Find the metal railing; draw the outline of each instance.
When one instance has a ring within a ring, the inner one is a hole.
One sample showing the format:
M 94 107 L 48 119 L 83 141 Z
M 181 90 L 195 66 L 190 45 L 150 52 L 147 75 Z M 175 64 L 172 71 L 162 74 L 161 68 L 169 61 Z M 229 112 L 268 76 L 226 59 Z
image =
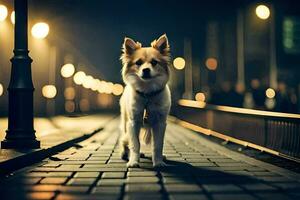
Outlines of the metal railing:
M 228 141 L 234 142 L 242 145 L 247 146 L 298 161 L 300 161 L 300 115 L 296 114 L 281 113 L 248 109 L 223 106 L 208 105 L 207 103 L 181 99 L 171 112 L 178 119 L 178 123 L 182 125 L 207 135 L 212 135 Z

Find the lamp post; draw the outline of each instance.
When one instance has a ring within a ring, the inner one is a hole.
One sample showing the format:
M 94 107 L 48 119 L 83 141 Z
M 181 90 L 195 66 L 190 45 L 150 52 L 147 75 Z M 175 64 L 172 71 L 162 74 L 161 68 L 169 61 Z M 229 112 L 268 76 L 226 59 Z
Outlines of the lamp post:
M 36 139 L 33 121 L 33 97 L 34 87 L 32 82 L 31 69 L 31 64 L 32 60 L 28 54 L 28 15 L 27 0 L 14 0 L 15 12 L 15 34 L 14 55 L 11 60 L 12 64 L 11 77 L 10 82 L 8 87 L 9 99 L 8 128 L 5 140 L 1 142 L 1 148 L 12 148 L 16 149 L 25 148 L 40 148 L 40 142 Z
M 258 5 L 256 8 L 256 16 L 262 20 L 266 20 L 270 18 L 270 41 L 269 54 L 270 58 L 269 83 L 272 88 L 277 88 L 277 68 L 276 49 L 276 42 L 275 23 L 275 10 L 273 5 L 270 5 L 270 8 L 265 5 Z M 271 16 L 271 12 L 272 10 L 272 14 Z

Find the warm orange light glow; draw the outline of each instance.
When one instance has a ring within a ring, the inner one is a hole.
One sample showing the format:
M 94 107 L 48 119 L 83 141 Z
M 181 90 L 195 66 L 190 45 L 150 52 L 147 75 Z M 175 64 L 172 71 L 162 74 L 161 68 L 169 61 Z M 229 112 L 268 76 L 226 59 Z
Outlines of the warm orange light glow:
M 214 58 L 208 58 L 205 63 L 206 67 L 210 70 L 216 70 L 217 68 L 218 63 L 216 59 Z
M 94 79 L 92 84 L 91 89 L 94 91 L 98 90 L 98 86 L 100 82 L 100 80 L 98 79 Z
M 97 100 L 98 106 L 102 108 L 106 108 L 112 106 L 113 102 L 113 97 L 112 95 L 100 93 L 100 94 L 97 95 Z
M 80 110 L 84 112 L 89 111 L 90 107 L 90 105 L 88 99 L 81 99 L 79 104 L 80 108 Z
M 4 85 L 0 84 L 0 96 L 2 96 L 4 91 L 3 86 Z
M 104 93 L 109 94 L 111 94 L 113 89 L 114 84 L 111 82 L 106 82 L 105 86 L 105 90 Z
M 178 58 L 175 58 L 173 62 L 173 66 L 177 69 L 180 70 L 184 69 L 185 65 L 185 62 L 184 58 L 180 57 L 176 57 Z
M 268 88 L 265 93 L 268 98 L 274 98 L 276 94 L 275 90 L 271 88 Z
M 69 113 L 71 113 L 75 111 L 75 103 L 72 101 L 66 101 L 65 104 L 65 111 Z
M 76 96 L 75 89 L 72 87 L 67 87 L 64 92 L 64 96 L 66 100 L 71 100 L 75 99 L 75 94 Z
M 86 74 L 84 72 L 80 71 L 76 73 L 75 74 L 73 78 L 73 79 L 75 83 L 75 84 L 79 85 L 83 84 L 84 80 L 85 80 Z
M 38 22 L 40 23 L 37 23 L 32 27 L 31 32 L 33 36 L 34 37 L 38 39 L 42 39 L 46 38 L 49 33 L 49 26 L 48 24 L 43 22 Z
M 45 98 L 49 98 L 50 99 L 55 97 L 57 93 L 56 87 L 53 85 L 45 85 L 42 89 L 42 93 Z
M 204 93 L 198 92 L 200 93 L 196 93 L 195 98 L 196 101 L 204 102 L 206 98 Z
M 106 82 L 104 81 L 100 81 L 98 84 L 97 89 L 99 93 L 104 93 L 106 85 Z
M 270 14 L 270 10 L 267 6 L 263 5 L 260 5 L 256 7 L 256 15 L 261 19 L 265 20 L 269 18 Z
M 122 85 L 120 84 L 114 84 L 113 86 L 112 93 L 117 96 L 121 95 L 122 94 L 124 89 Z
M 6 18 L 8 14 L 8 11 L 6 6 L 2 5 L 0 5 L 0 21 L 4 21 Z
M 13 25 L 14 23 L 15 25 L 15 12 L 14 10 L 11 14 L 10 18 Z
M 63 65 L 61 69 L 61 74 L 64 78 L 68 78 L 70 77 L 74 74 L 75 70 L 75 68 L 73 64 L 69 63 L 64 65 Z
M 92 87 L 94 80 L 94 78 L 93 77 L 89 75 L 90 76 L 86 76 L 83 82 L 83 87 L 87 89 L 90 89 Z

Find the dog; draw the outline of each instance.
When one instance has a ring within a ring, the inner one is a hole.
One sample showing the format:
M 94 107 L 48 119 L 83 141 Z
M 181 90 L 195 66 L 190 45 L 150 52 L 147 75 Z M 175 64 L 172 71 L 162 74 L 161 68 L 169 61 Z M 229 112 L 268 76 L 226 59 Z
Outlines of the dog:
M 120 59 L 123 65 L 122 72 L 122 76 L 123 80 L 126 85 L 123 93 L 120 99 L 121 119 L 121 125 L 120 154 L 122 159 L 128 159 L 127 167 L 139 167 L 140 151 L 140 145 L 139 136 L 142 125 L 147 123 L 146 130 L 144 134 L 143 140 L 145 144 L 152 143 L 152 161 L 154 167 L 161 167 L 165 166 L 163 159 L 163 148 L 167 116 L 170 110 L 171 102 L 171 95 L 170 90 L 167 84 L 170 76 L 170 48 L 167 36 L 165 34 L 152 42 L 150 47 L 142 47 L 142 43 L 136 42 L 132 38 L 125 37 L 122 49 L 122 53 Z

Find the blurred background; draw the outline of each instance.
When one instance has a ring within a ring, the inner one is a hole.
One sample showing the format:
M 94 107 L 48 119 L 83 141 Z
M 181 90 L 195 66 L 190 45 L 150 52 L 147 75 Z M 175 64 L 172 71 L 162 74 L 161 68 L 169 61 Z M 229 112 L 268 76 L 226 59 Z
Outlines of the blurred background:
M 129 1 L 75 0 L 29 0 L 29 45 L 30 55 L 33 60 L 32 71 L 35 88 L 35 116 L 51 116 L 61 114 L 73 115 L 105 111 L 118 111 L 118 100 L 123 91 L 123 85 L 120 72 L 122 66 L 120 61 L 121 47 L 124 37 L 130 37 L 146 46 L 154 39 L 166 32 L 170 42 L 172 54 L 172 77 L 170 82 L 174 103 L 182 98 L 214 104 L 290 113 L 300 113 L 300 96 L 300 4 L 295 0 L 259 1 L 241 0 L 204 0 L 166 1 L 147 0 L 143 1 L 133 0 Z M 0 116 L 7 116 L 8 107 L 7 88 L 9 83 L 11 66 L 10 59 L 13 55 L 14 19 L 13 4 L 11 0 L 0 0 Z

